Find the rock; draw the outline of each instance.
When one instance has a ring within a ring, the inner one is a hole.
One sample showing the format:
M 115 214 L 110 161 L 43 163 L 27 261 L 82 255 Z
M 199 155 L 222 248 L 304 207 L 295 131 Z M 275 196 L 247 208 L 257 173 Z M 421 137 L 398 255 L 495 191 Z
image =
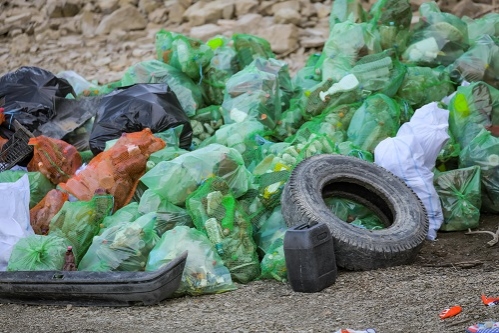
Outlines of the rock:
M 263 29 L 259 29 L 259 36 L 260 36 L 268 40 L 271 46 L 273 52 L 277 53 L 277 54 L 281 53 L 290 52 L 298 47 L 298 29 L 295 25 L 291 24 L 275 24 Z
M 215 24 L 208 24 L 204 25 L 191 28 L 189 36 L 193 38 L 196 38 L 205 41 L 215 36 L 223 33 L 223 29 L 219 26 Z
M 83 36 L 88 37 L 92 36 L 95 34 L 96 24 L 96 20 L 95 22 L 96 15 L 93 13 L 88 11 L 84 11 L 81 15 L 80 22 L 80 29 L 83 35 Z
M 173 0 L 174 1 L 169 1 L 165 3 L 165 6 L 168 12 L 168 22 L 174 24 L 181 23 L 183 20 L 183 16 L 186 10 L 186 6 L 185 8 L 179 1 Z
M 250 13 L 254 11 L 258 8 L 259 2 L 256 0 L 238 0 L 235 5 L 235 15 L 238 17 Z
M 301 9 L 300 12 L 302 16 L 304 19 L 313 16 L 317 15 L 317 11 L 315 7 L 310 1 L 306 0 L 302 0 L 300 1 L 301 5 Z
M 26 27 L 30 21 L 31 19 L 31 13 L 27 12 L 22 14 L 7 17 L 4 21 L 4 25 L 8 27 L 10 29 L 14 29 L 18 28 L 21 29 Z
M 17 36 L 21 35 L 23 33 L 22 29 L 13 29 L 8 32 L 8 36 L 11 38 L 15 38 Z
M 121 7 L 132 6 L 137 7 L 138 5 L 139 0 L 119 0 L 118 5 L 121 9 Z
M 262 20 L 262 16 L 259 14 L 246 14 L 239 18 L 236 22 L 236 24 L 234 28 L 235 32 L 244 33 L 249 33 L 253 31 L 255 31 L 255 27 L 260 27 L 260 23 Z
M 68 19 L 63 19 L 63 21 L 60 26 L 59 29 L 65 30 L 67 32 L 73 34 L 80 34 L 81 32 L 81 20 L 80 20 L 75 17 L 75 19 L 71 19 L 67 20 Z
M 138 4 L 138 7 L 141 12 L 147 15 L 159 8 L 163 8 L 164 6 L 163 1 L 157 0 L 140 0 Z
M 314 3 L 314 7 L 316 8 L 317 16 L 320 18 L 318 19 L 329 17 L 331 10 L 331 6 L 328 6 L 321 3 Z
M 31 42 L 29 36 L 26 34 L 22 34 L 15 37 L 15 42 L 10 44 L 10 54 L 15 56 L 28 52 L 31 46 Z
M 297 25 L 300 23 L 301 19 L 299 12 L 293 9 L 289 8 L 280 8 L 274 15 L 274 19 L 275 23 L 282 24 L 288 24 L 288 23 Z
M 273 11 L 272 7 L 278 2 L 276 0 L 272 0 L 270 1 L 261 1 L 258 11 L 261 14 L 265 16 L 269 16 L 273 15 Z
M 154 23 L 159 24 L 166 22 L 168 18 L 168 10 L 165 8 L 157 8 L 148 15 L 148 19 L 149 21 Z
M 201 0 L 190 7 L 186 10 L 183 16 L 192 26 L 197 26 L 202 25 L 206 23 L 216 23 L 217 20 L 222 19 L 231 19 L 234 13 L 234 2 L 231 0 L 217 0 L 209 2 L 203 1 Z
M 98 67 L 106 66 L 112 62 L 112 58 L 108 56 L 108 57 L 99 58 L 95 60 L 95 65 Z
M 306 37 L 301 39 L 300 41 L 300 45 L 305 48 L 318 48 L 324 46 L 326 39 L 320 37 L 315 36 L 311 37 Z
M 104 15 L 106 15 L 110 14 L 119 8 L 119 0 L 100 0 L 97 2 L 97 6 Z
M 96 30 L 96 34 L 108 34 L 111 30 L 116 29 L 127 31 L 140 30 L 145 29 L 147 24 L 147 20 L 142 16 L 137 8 L 132 6 L 126 6 L 117 10 L 111 14 L 104 17 L 99 25 Z
M 81 2 L 78 0 L 66 0 L 64 1 L 51 0 L 47 1 L 46 10 L 48 18 L 72 17 L 76 16 L 79 12 L 82 6 Z
M 463 0 L 459 2 L 458 1 L 457 5 L 453 6 L 452 10 L 453 14 L 459 17 L 461 17 L 465 15 L 471 17 L 475 17 L 476 15 L 481 13 L 490 8 L 491 8 L 491 6 L 483 4 L 479 4 L 475 3 L 471 0 Z
M 279 11 L 282 9 L 289 9 L 294 10 L 297 12 L 301 11 L 300 10 L 300 2 L 297 0 L 290 0 L 288 1 L 278 2 L 273 5 L 272 8 L 272 12 L 274 15 Z

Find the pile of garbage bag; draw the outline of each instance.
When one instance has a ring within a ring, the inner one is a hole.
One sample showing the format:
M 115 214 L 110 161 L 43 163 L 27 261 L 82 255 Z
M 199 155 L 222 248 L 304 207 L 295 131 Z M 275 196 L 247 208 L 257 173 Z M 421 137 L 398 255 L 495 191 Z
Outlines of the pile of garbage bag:
M 499 213 L 499 67 L 496 60 L 499 47 L 498 14 L 472 19 L 441 12 L 435 2 L 421 3 L 419 21 L 411 27 L 412 13 L 408 0 L 380 0 L 366 12 L 358 1 L 335 0 L 330 17 L 330 35 L 321 53 L 312 55 L 296 74 L 291 74 L 285 61 L 276 59 L 267 40 L 250 35 L 217 36 L 205 42 L 163 29 L 156 34 L 156 58 L 136 63 L 126 70 L 121 80 L 101 85 L 68 70 L 56 75 L 38 67 L 22 67 L 0 78 L 0 191 L 2 216 L 0 220 L 0 270 L 34 270 L 63 269 L 65 249 L 72 246 L 77 269 L 89 271 L 147 271 L 159 269 L 187 249 L 189 253 L 178 295 L 225 292 L 256 279 L 287 280 L 283 243 L 286 227 L 280 209 L 281 192 L 296 164 L 316 154 L 341 154 L 376 163 L 395 173 L 414 190 L 426 207 L 431 226 L 427 238 L 435 240 L 438 231 L 465 230 L 478 227 L 481 212 Z M 339 197 L 327 197 L 325 203 L 340 219 L 357 227 L 378 230 L 386 227 L 371 210 L 354 201 Z

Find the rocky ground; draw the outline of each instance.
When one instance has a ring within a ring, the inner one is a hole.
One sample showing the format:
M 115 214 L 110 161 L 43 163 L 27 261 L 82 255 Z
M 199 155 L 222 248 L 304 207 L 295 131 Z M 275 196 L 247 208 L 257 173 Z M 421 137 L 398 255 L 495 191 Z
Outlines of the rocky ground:
M 155 33 L 162 28 L 205 40 L 218 34 L 230 36 L 234 33 L 250 33 L 266 38 L 279 58 L 286 59 L 292 73 L 302 67 L 307 55 L 321 50 L 329 32 L 328 20 L 332 0 L 216 0 L 212 1 L 182 0 L 33 0 L 1 0 L 0 5 L 0 75 L 24 65 L 38 66 L 57 73 L 63 70 L 73 70 L 90 80 L 97 80 L 100 84 L 120 79 L 126 69 L 138 61 L 155 58 L 154 45 Z M 450 11 L 458 15 L 476 16 L 495 8 L 494 0 L 461 1 L 453 0 L 439 0 L 441 10 Z M 422 0 L 413 2 L 414 18 L 417 22 L 417 9 Z M 364 0 L 363 6 L 368 9 L 372 0 Z
M 491 247 L 485 243 L 491 239 L 489 235 L 466 235 L 462 232 L 440 233 L 437 242 L 426 242 L 416 262 L 412 265 L 366 272 L 339 271 L 336 283 L 320 293 L 308 294 L 294 293 L 288 284 L 271 281 L 256 281 L 228 293 L 167 300 L 156 306 L 121 308 L 44 307 L 0 304 L 0 331 L 7 332 L 293 332 L 333 332 L 341 328 L 363 329 L 371 327 L 380 332 L 463 332 L 468 325 L 489 319 L 499 320 L 499 307 L 486 307 L 481 303 L 480 293 L 499 297 L 499 256 L 496 245 Z M 10 0 L 0 0 L 0 75 L 24 65 L 38 66 L 56 73 L 63 70 L 74 70 L 88 79 L 104 83 L 117 80 L 130 65 L 142 60 L 155 58 L 154 35 L 161 27 L 205 40 L 217 34 L 231 35 L 236 32 L 252 33 L 268 39 L 278 57 L 287 61 L 292 71 L 300 69 L 308 54 L 320 51 L 327 37 L 331 1 L 287 0 L 217 0 L 213 1 L 171 0 L 164 1 L 150 0 Z M 461 15 L 476 17 L 495 8 L 495 0 L 459 1 L 438 1 L 442 9 Z M 464 312 L 454 318 L 440 320 L 437 315 L 443 308 L 460 303 Z M 479 229 L 495 231 L 499 223 L 496 215 L 483 215 Z M 418 2 L 414 1 L 414 12 L 418 7 Z

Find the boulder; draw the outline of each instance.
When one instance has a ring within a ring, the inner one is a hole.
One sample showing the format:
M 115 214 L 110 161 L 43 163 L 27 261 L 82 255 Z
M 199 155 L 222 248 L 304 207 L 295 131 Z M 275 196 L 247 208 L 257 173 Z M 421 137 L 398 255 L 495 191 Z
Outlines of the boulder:
M 242 16 L 249 13 L 254 12 L 258 9 L 259 2 L 256 0 L 238 0 L 235 5 L 235 15 L 238 17 Z
M 137 8 L 132 6 L 126 6 L 114 11 L 111 15 L 105 16 L 99 25 L 96 30 L 96 34 L 106 34 L 110 33 L 112 29 L 117 29 L 125 31 L 140 30 L 145 29 L 147 25 L 147 21 L 141 14 Z
M 210 23 L 211 24 L 206 24 L 204 25 L 191 28 L 189 36 L 193 38 L 199 39 L 203 41 L 206 41 L 214 36 L 222 34 L 224 32 L 222 28 L 218 25 Z
M 273 52 L 277 54 L 282 53 L 290 52 L 298 47 L 298 29 L 295 25 L 291 24 L 275 24 L 260 30 L 258 35 L 268 40 L 271 46 Z
M 288 23 L 297 25 L 300 24 L 302 18 L 298 11 L 295 10 L 290 8 L 280 8 L 274 15 L 274 19 L 275 23 L 282 24 L 288 24 Z

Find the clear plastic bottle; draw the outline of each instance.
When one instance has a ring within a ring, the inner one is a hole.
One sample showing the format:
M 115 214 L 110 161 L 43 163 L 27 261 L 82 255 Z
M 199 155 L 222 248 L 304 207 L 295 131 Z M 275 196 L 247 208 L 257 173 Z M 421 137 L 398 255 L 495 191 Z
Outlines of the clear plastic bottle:
M 209 218 L 209 219 L 205 221 L 204 226 L 206 230 L 209 239 L 214 245 L 219 255 L 223 255 L 224 254 L 222 241 L 224 237 L 223 236 L 223 232 L 218 222 L 215 218 Z

